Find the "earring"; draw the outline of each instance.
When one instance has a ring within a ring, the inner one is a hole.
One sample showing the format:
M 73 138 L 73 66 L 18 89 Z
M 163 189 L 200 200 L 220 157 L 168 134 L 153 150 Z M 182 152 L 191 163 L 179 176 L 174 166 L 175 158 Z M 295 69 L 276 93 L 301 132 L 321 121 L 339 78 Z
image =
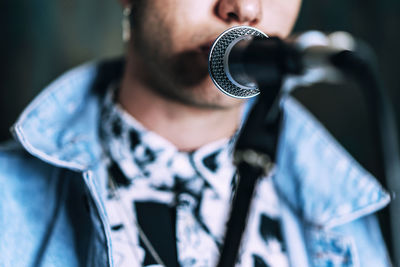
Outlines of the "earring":
M 131 6 L 129 5 L 123 9 L 122 29 L 122 38 L 125 43 L 126 43 L 130 40 L 131 34 L 131 25 L 130 21 L 131 11 Z

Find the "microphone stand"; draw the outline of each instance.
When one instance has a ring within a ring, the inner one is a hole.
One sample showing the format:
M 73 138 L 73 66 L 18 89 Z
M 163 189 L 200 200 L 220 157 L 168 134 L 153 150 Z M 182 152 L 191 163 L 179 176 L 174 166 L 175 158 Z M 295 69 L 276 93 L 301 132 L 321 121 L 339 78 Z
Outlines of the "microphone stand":
M 240 68 L 256 80 L 260 91 L 258 98 L 240 132 L 234 151 L 234 162 L 237 168 L 239 178 L 232 204 L 223 246 L 217 267 L 233 267 L 237 259 L 241 240 L 245 227 L 251 202 L 257 181 L 261 178 L 267 176 L 272 169 L 276 160 L 277 146 L 282 117 L 280 107 L 281 89 L 284 75 L 288 73 L 301 74 L 301 66 L 299 59 L 300 54 L 296 51 L 290 51 L 281 39 L 274 37 L 269 38 L 269 42 L 265 43 L 256 37 L 251 45 L 251 49 L 239 51 L 236 57 L 230 58 L 230 63 L 233 67 L 237 63 Z M 247 53 L 253 51 L 261 51 L 261 53 Z M 239 46 L 239 50 L 243 48 Z
M 241 238 L 244 231 L 247 220 L 249 210 L 255 187 L 259 179 L 266 176 L 273 168 L 276 157 L 276 150 L 282 117 L 279 105 L 280 96 L 280 91 L 283 75 L 279 74 L 273 82 L 267 85 L 260 85 L 261 92 L 247 119 L 241 131 L 236 144 L 234 154 L 234 161 L 236 165 L 239 179 L 231 208 L 231 213 L 227 225 L 227 230 L 219 262 L 217 267 L 230 267 L 234 266 L 239 252 Z

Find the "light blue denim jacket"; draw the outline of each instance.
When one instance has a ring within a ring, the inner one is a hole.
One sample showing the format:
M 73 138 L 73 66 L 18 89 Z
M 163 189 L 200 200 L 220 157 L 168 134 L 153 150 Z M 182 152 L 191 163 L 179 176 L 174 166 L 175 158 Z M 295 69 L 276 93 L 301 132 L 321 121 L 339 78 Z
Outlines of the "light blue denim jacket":
M 99 114 L 101 99 L 108 84 L 119 77 L 122 67 L 122 62 L 90 63 L 68 72 L 45 89 L 23 112 L 12 131 L 19 142 L 10 143 L 0 148 L 0 266 L 113 266 L 110 237 L 110 230 L 102 198 L 105 188 L 105 168 L 100 164 L 101 150 L 98 134 Z M 291 98 L 286 98 L 282 103 L 284 111 L 284 121 L 278 149 L 277 172 L 275 178 L 275 184 L 281 204 L 283 232 L 292 266 L 356 266 L 369 267 L 390 266 L 385 247 L 376 218 L 371 214 L 389 203 L 390 198 L 375 179 L 357 163 L 301 105 Z

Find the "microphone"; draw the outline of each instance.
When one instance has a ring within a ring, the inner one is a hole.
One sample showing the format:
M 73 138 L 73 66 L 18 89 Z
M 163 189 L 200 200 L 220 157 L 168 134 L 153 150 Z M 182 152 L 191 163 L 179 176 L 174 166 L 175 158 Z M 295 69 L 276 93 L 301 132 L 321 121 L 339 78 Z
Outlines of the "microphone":
M 334 33 L 330 39 L 325 34 L 316 31 L 308 32 L 290 40 L 283 40 L 277 37 L 268 37 L 266 34 L 255 28 L 247 26 L 238 26 L 229 29 L 222 33 L 215 41 L 211 48 L 209 55 L 209 74 L 217 88 L 229 96 L 237 98 L 250 98 L 260 93 L 259 87 L 265 88 L 282 83 L 282 80 L 285 75 L 303 75 L 309 70 L 329 66 L 332 57 L 346 50 L 352 49 L 354 45 L 354 41 L 351 36 L 345 33 Z M 338 45 L 338 39 L 341 44 L 345 43 L 345 48 Z M 325 74 L 335 76 L 331 70 Z M 317 79 L 325 78 L 320 75 Z M 309 74 L 306 81 L 310 81 Z M 313 73 L 314 81 L 316 77 Z

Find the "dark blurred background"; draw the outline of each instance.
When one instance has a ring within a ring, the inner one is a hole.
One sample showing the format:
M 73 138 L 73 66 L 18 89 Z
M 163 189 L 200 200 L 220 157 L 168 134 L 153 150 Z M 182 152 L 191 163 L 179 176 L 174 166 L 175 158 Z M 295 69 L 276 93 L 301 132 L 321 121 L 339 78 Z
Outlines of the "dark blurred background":
M 121 38 L 120 20 L 122 16 L 120 7 L 117 0 L 36 0 L 32 1 L 26 0 L 15 0 L 13 1 L 0 1 L 1 52 L 0 75 L 1 80 L 0 97 L 0 141 L 10 138 L 9 129 L 25 106 L 50 82 L 67 70 L 86 61 L 121 55 L 123 48 Z
M 9 129 L 19 114 L 41 89 L 66 70 L 89 60 L 118 56 L 124 52 L 121 37 L 121 10 L 117 0 L 37 0 L 33 1 L 16 0 L 0 2 L 0 15 L 1 39 L 0 46 L 1 55 L 0 72 L 1 83 L 0 96 L 0 142 L 10 138 Z M 346 31 L 368 43 L 376 53 L 381 77 L 387 87 L 387 93 L 394 108 L 397 124 L 400 122 L 400 73 L 398 73 L 398 61 L 400 57 L 400 0 L 304 0 L 303 7 L 295 31 L 304 31 L 312 29 L 328 32 L 337 31 Z M 354 84 L 332 85 L 321 84 L 296 91 L 296 97 L 301 100 L 341 143 L 371 172 L 377 174 L 377 149 L 373 146 L 372 138 L 369 130 L 371 126 L 365 103 L 359 89 Z

